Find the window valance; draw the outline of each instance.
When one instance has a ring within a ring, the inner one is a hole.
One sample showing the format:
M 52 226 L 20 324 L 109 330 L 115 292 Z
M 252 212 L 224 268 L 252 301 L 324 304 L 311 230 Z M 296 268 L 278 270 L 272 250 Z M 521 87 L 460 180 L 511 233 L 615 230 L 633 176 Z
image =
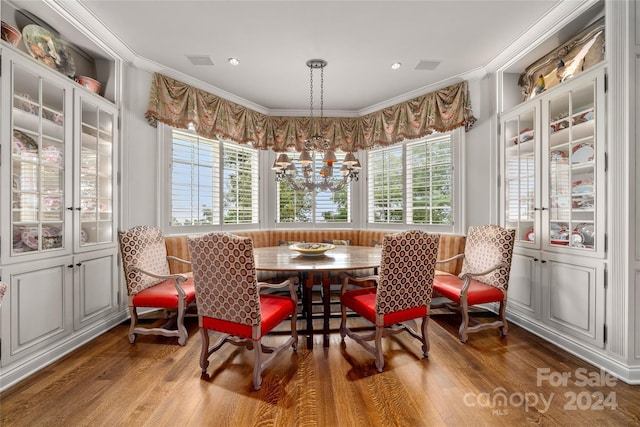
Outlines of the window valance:
M 330 117 L 312 119 L 305 117 L 270 116 L 252 110 L 156 72 L 152 82 L 148 107 L 145 117 L 153 127 L 159 122 L 185 129 L 192 123 L 197 133 L 205 137 L 226 139 L 243 144 L 250 143 L 257 149 L 272 149 L 277 152 L 301 150 L 304 139 L 318 131 L 326 138 L 334 142 L 336 149 L 347 152 L 394 144 L 405 139 L 414 139 L 428 135 L 435 131 L 445 132 L 464 125 L 467 132 L 476 120 L 473 115 L 466 81 L 452 85 L 360 117 L 352 118 Z

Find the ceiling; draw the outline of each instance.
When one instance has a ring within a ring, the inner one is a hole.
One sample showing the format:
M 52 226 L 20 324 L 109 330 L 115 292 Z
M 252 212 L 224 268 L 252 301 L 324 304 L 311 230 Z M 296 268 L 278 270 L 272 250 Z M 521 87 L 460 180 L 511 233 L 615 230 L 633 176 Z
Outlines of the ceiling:
M 275 114 L 309 114 L 309 69 L 305 64 L 308 59 L 320 58 L 329 62 L 324 71 L 324 115 L 357 115 L 417 96 L 458 81 L 483 74 L 487 65 L 511 47 L 516 40 L 559 5 L 561 1 L 498 0 L 391 1 L 150 1 L 81 0 L 73 3 L 75 14 L 82 12 L 101 28 L 92 28 L 117 42 L 122 56 L 135 63 L 143 62 L 158 71 L 235 101 Z M 318 116 L 320 72 L 316 69 L 314 76 L 316 90 L 314 109 Z M 192 65 L 188 55 L 209 58 L 214 65 Z M 415 68 L 422 61 L 431 61 L 437 64 L 434 70 Z M 231 57 L 239 58 L 240 64 L 234 67 L 227 61 Z M 403 63 L 397 71 L 390 69 L 393 62 Z M 59 2 L 69 9 L 69 2 Z

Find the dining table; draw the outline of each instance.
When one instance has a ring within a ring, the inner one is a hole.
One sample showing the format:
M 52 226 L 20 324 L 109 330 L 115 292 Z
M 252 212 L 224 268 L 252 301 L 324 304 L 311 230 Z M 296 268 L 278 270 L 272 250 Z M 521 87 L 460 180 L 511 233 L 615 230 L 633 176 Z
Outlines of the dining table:
M 323 347 L 329 347 L 330 300 L 331 272 L 337 273 L 331 276 L 336 277 L 339 272 L 359 270 L 376 269 L 380 266 L 381 252 L 381 247 L 345 245 L 337 245 L 332 249 L 319 254 L 315 253 L 311 254 L 299 253 L 286 245 L 280 246 L 254 248 L 254 255 L 256 270 L 263 271 L 296 273 L 302 280 L 303 298 L 302 302 L 306 313 L 306 324 L 307 348 L 313 349 L 312 288 L 317 285 L 322 285 L 323 305 Z M 318 279 L 322 283 L 317 283 Z

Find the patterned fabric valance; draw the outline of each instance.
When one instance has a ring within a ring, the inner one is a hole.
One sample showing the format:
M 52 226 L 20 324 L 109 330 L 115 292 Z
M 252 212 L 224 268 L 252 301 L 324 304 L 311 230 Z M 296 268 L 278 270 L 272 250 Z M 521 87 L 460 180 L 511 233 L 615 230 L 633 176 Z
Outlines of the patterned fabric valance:
M 304 139 L 318 131 L 335 144 L 334 149 L 349 152 L 394 144 L 407 139 L 413 139 L 425 136 L 435 131 L 445 132 L 464 125 L 467 132 L 476 120 L 473 116 L 466 81 L 444 88 L 357 118 L 326 117 L 321 120 L 316 117 L 313 122 L 309 117 L 268 116 L 155 72 L 151 87 L 148 108 L 145 116 L 152 126 L 157 126 L 157 121 L 179 128 L 187 128 L 191 122 L 197 133 L 205 137 L 227 139 L 241 144 L 252 143 L 255 148 L 272 149 L 277 152 L 301 150 Z

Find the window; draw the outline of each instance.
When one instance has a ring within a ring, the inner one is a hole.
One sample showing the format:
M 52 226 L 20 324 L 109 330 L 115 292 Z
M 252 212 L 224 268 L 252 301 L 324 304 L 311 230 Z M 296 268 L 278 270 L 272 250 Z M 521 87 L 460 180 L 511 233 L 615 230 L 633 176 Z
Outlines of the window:
M 169 227 L 178 227 L 177 233 L 189 226 L 189 231 L 224 224 L 258 224 L 258 197 L 259 179 L 257 150 L 229 142 L 222 142 L 201 137 L 186 131 L 172 130 L 172 138 L 170 160 L 170 195 L 169 208 L 170 214 Z
M 369 223 L 394 224 L 453 225 L 453 142 L 452 133 L 434 135 L 417 141 L 408 142 L 370 151 L 368 155 L 368 187 Z
M 278 223 L 346 223 L 351 222 L 351 198 L 350 185 L 348 184 L 338 191 L 295 191 L 288 184 L 285 179 L 277 182 L 277 213 L 276 217 Z M 333 165 L 334 175 L 334 180 L 340 180 L 337 171 L 342 165 L 345 153 L 336 152 L 337 162 Z M 313 152 L 315 169 L 319 171 L 322 165 L 320 156 Z M 289 158 L 299 167 L 297 161 L 299 153 L 288 153 Z M 317 172 L 315 178 L 316 182 L 322 179 Z

